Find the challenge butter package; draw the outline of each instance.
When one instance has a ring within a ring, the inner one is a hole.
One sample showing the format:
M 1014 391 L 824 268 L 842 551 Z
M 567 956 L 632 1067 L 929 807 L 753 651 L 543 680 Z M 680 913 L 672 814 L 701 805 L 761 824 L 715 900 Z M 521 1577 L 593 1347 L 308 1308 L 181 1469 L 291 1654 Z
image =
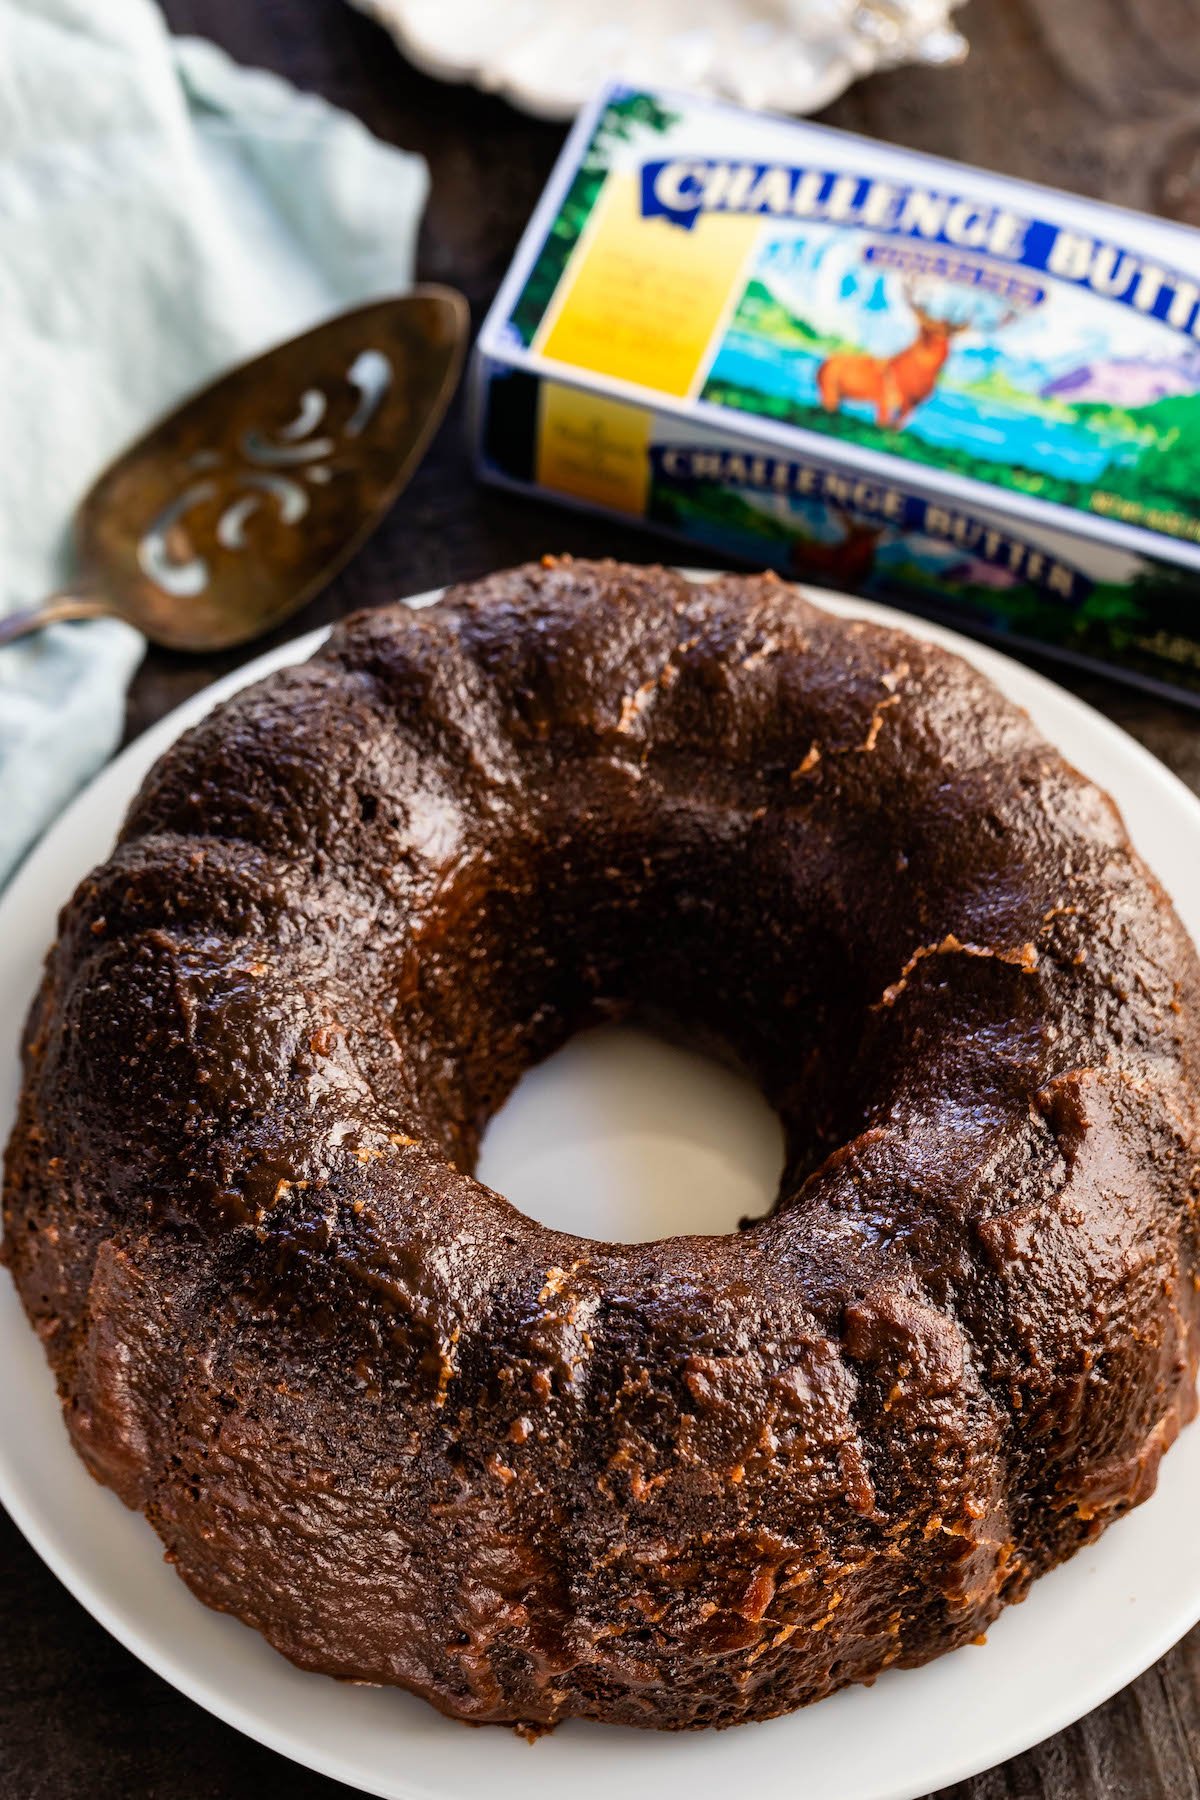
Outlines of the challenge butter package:
M 473 375 L 479 466 L 487 479 L 635 520 L 712 550 L 1088 662 L 1200 701 L 1200 233 L 843 134 L 692 98 L 612 88 L 579 120 L 478 342 Z

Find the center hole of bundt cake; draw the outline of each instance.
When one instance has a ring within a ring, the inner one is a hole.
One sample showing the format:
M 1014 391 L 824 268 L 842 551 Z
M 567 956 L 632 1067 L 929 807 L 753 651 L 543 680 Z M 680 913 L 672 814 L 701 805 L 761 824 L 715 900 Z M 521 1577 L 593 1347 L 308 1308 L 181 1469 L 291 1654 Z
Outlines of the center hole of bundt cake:
M 742 1075 L 704 1055 L 631 1028 L 606 1026 L 582 1032 L 524 1076 L 485 1130 L 476 1170 L 479 1178 L 502 1193 L 524 1214 L 550 1227 L 599 1240 L 635 1243 L 676 1235 L 734 1233 L 742 1219 L 766 1214 L 776 1199 L 785 1157 L 782 1123 L 755 1085 Z

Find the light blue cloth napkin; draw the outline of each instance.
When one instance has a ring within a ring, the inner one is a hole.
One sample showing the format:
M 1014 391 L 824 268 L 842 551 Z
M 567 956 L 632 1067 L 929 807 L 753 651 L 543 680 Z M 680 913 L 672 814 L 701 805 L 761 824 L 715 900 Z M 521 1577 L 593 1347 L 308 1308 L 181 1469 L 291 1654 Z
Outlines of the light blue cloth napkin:
M 353 303 L 405 289 L 411 279 L 415 235 L 429 185 L 424 162 L 377 142 L 352 118 L 264 73 L 241 70 L 209 43 L 169 37 L 152 0 L 0 0 L 0 612 L 37 601 L 67 581 L 70 569 L 68 523 L 73 508 L 103 464 L 177 399 L 227 366 Z M 139 634 L 115 620 L 57 626 L 0 652 L 0 885 L 56 811 L 111 752 L 120 733 L 125 686 L 144 646 Z

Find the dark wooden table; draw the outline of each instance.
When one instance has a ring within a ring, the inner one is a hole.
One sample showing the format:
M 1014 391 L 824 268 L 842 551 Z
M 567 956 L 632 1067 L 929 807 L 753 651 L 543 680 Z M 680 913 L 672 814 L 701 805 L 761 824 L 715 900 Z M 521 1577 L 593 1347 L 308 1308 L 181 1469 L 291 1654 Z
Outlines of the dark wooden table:
M 1200 223 L 1200 0 L 972 0 L 964 16 L 975 50 L 962 70 L 892 74 L 861 85 L 831 111 L 832 121 L 872 135 Z M 0 1795 L 6 1800 L 242 1800 L 286 1792 L 292 1800 L 329 1800 L 348 1791 L 285 1763 L 199 1711 L 117 1646 L 59 1586 L 0 1514 Z M 245 63 L 269 66 L 355 112 L 379 135 L 425 153 L 433 171 L 433 194 L 422 239 L 421 274 L 465 288 L 479 319 L 499 282 L 560 145 L 561 133 L 474 93 L 435 85 L 407 68 L 381 32 L 337 0 L 166 0 L 173 28 L 214 38 Z M 327 594 L 281 636 L 338 617 L 346 612 L 555 549 L 646 558 L 672 552 L 645 535 L 478 488 L 471 477 L 460 415 L 454 415 L 398 512 Z M 1010 1765 L 953 1791 L 958 1800 L 1200 1800 L 1200 1629 L 1138 1683 L 1082 1723 Z M 1137 736 L 1200 793 L 1200 716 L 1109 683 L 1050 670 Z M 203 661 L 151 652 L 132 686 L 128 731 L 135 733 L 238 661 L 237 654 Z

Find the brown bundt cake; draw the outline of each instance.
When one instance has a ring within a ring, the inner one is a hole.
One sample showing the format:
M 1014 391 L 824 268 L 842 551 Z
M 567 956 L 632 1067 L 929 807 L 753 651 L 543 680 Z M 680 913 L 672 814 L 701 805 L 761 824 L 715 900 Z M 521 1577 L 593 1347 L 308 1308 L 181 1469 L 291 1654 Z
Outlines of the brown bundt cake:
M 69 1430 L 90 1470 L 151 1520 L 195 1594 L 249 1623 L 303 1667 L 414 1690 L 453 1716 L 540 1726 L 574 1716 L 670 1729 L 760 1719 L 975 1639 L 1030 1583 L 1151 1492 L 1160 1456 L 1193 1410 L 1199 1324 L 1200 966 L 1163 892 L 1132 850 L 1115 808 L 967 664 L 903 634 L 830 616 L 774 577 L 693 584 L 666 571 L 560 561 L 458 588 L 426 612 L 399 607 L 350 619 L 314 658 L 242 692 L 183 738 L 147 777 L 112 857 L 69 902 L 26 1035 L 26 1082 L 6 1167 L 6 1257 L 57 1375 Z M 789 1156 L 776 1208 L 737 1234 L 626 1246 L 577 1239 L 534 1224 L 471 1176 L 482 1127 L 524 1070 L 590 1020 L 630 1014 L 724 1049 L 755 1075 L 785 1123 Z

